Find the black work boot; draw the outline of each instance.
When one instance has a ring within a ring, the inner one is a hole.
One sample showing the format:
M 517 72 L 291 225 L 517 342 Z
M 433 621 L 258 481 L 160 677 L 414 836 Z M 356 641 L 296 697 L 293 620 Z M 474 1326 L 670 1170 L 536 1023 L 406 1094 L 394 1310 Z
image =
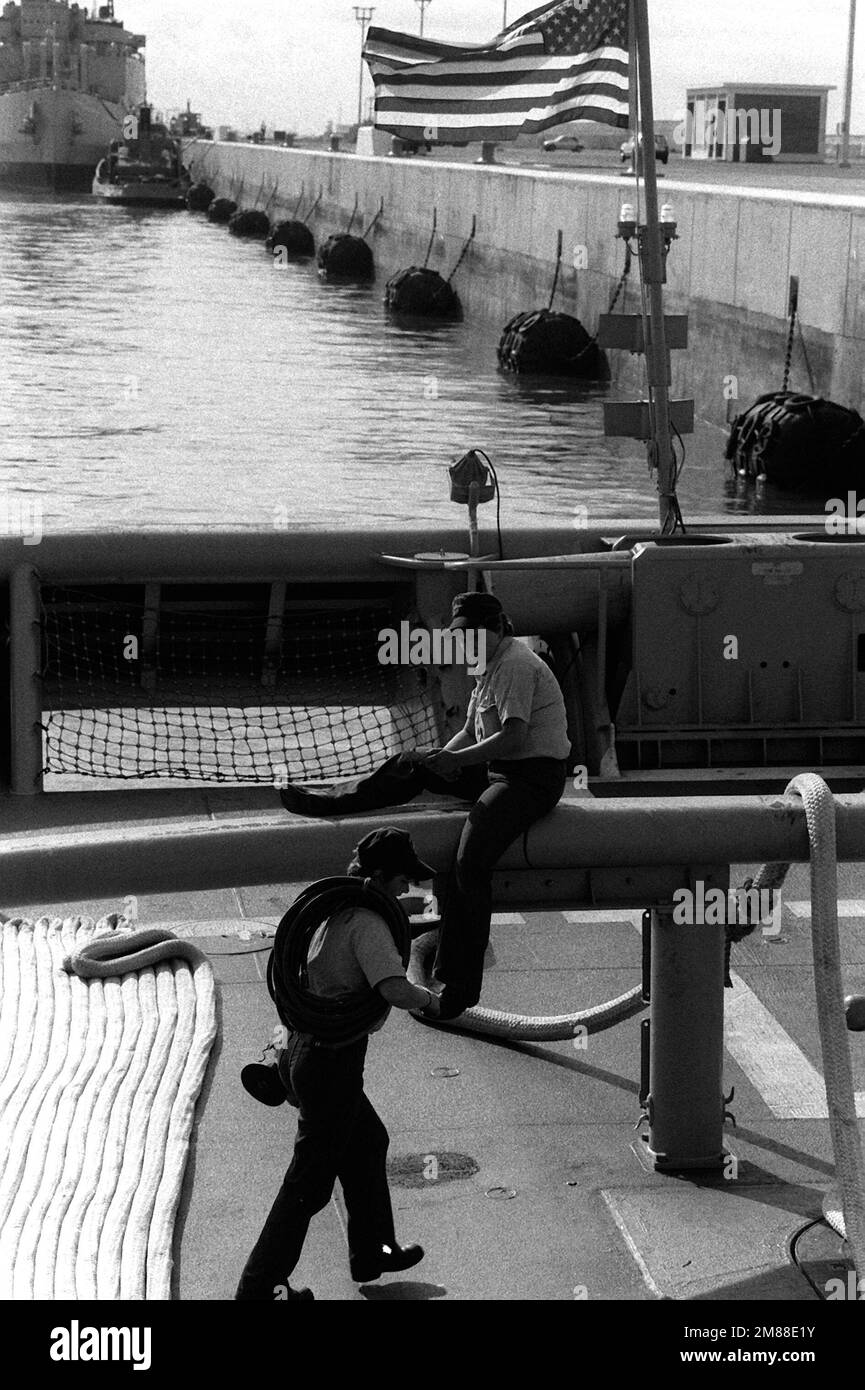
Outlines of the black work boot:
M 417 1265 L 424 1257 L 425 1252 L 420 1245 L 414 1244 L 406 1247 L 394 1246 L 383 1246 L 367 1255 L 359 1255 L 351 1258 L 350 1264 L 351 1278 L 358 1283 L 367 1283 L 375 1281 L 383 1274 L 403 1271 Z
M 254 1063 L 244 1067 L 241 1072 L 241 1082 L 247 1092 L 260 1102 L 268 1106 L 274 1107 L 285 1103 L 288 1097 L 276 1064 Z

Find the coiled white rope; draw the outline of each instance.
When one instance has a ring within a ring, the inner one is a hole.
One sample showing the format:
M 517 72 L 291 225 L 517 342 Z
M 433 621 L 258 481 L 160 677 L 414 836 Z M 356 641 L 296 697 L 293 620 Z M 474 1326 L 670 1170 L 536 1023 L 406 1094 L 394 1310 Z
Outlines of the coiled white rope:
M 3 923 L 0 976 L 0 1299 L 169 1299 L 172 1238 L 194 1113 L 217 1028 L 214 978 L 208 961 L 194 946 L 165 932 L 130 934 L 111 917 L 97 927 L 89 920 L 48 921 Z

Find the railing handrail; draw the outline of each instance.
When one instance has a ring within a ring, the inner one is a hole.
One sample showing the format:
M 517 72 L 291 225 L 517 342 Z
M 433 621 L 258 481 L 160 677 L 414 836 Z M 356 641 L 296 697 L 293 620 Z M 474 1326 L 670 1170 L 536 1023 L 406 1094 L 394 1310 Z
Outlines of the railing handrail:
M 467 552 L 467 534 L 460 524 L 404 528 L 316 530 L 277 525 L 257 528 L 201 527 L 121 532 L 56 532 L 27 542 L 27 528 L 20 516 L 11 520 L 0 513 L 0 583 L 24 562 L 35 565 L 46 582 L 144 582 L 159 578 L 165 583 L 199 577 L 200 582 L 259 581 L 301 568 L 318 551 L 330 565 L 328 546 L 337 537 L 341 555 L 363 557 L 364 571 L 376 565 L 383 579 L 386 574 L 382 554 L 430 553 L 440 548 L 456 553 Z M 597 519 L 585 531 L 566 525 L 541 529 L 522 527 L 510 529 L 504 536 L 507 560 L 592 553 L 592 538 L 647 540 L 658 539 L 657 528 L 645 519 Z M 699 518 L 689 525 L 689 534 L 770 535 L 798 531 L 825 534 L 825 523 L 812 517 L 787 516 L 780 518 Z M 487 524 L 480 540 L 486 554 L 497 548 L 492 528 Z M 313 567 L 323 571 L 325 563 Z
M 202 802 L 202 815 L 139 823 L 155 793 L 131 791 L 122 795 L 129 814 L 124 825 L 114 797 L 111 824 L 81 829 L 58 827 L 57 812 L 66 798 L 4 798 L 4 833 L 0 838 L 5 898 L 16 903 L 72 901 L 131 893 L 188 892 L 307 879 L 340 872 L 359 838 L 380 825 L 380 818 L 354 817 L 333 821 L 309 821 L 252 811 L 243 821 L 214 821 Z M 509 873 L 672 867 L 680 874 L 687 865 L 728 865 L 760 861 L 808 863 L 810 848 L 805 815 L 779 796 L 586 799 L 564 804 L 530 830 L 525 854 L 522 839 L 505 852 L 495 871 L 500 879 Z M 465 806 L 452 810 L 390 810 L 388 822 L 409 832 L 421 858 L 446 872 L 464 824 Z M 860 862 L 865 856 L 865 794 L 837 796 L 837 857 L 840 862 Z M 99 815 L 100 793 L 69 797 L 70 810 L 93 821 Z M 645 907 L 645 885 L 635 891 L 634 907 Z

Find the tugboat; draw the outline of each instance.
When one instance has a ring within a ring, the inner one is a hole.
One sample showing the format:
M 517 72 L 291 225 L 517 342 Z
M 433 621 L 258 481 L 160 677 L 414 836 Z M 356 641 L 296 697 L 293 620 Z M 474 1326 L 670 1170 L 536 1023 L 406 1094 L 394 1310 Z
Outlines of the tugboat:
M 110 139 L 119 133 L 124 116 L 146 98 L 144 35 L 131 33 L 115 15 L 113 0 L 88 9 L 68 0 L 22 0 L 2 5 L 0 16 L 0 186 L 37 186 L 52 189 L 88 189 L 94 166 Z
M 156 206 L 170 208 L 183 208 L 191 182 L 190 176 L 183 166 L 180 143 L 170 135 L 165 125 L 152 121 L 152 107 L 144 103 L 135 115 L 126 116 L 123 126 L 123 139 L 111 141 L 108 154 L 97 167 L 92 186 L 92 193 L 108 202 L 130 206 Z

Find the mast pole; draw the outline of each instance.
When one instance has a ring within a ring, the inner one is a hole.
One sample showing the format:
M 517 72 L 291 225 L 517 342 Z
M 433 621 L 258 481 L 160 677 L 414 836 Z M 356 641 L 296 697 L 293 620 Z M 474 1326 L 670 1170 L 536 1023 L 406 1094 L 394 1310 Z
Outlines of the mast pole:
M 631 18 L 636 37 L 642 145 L 635 148 L 634 159 L 641 160 L 645 189 L 646 227 L 641 236 L 641 247 L 643 279 L 648 288 L 650 309 L 649 340 L 646 345 L 647 363 L 653 433 L 648 447 L 650 463 L 657 471 L 661 533 L 674 531 L 677 520 L 677 503 L 675 493 L 675 462 L 673 450 L 670 399 L 670 359 L 666 341 L 663 295 L 665 276 L 665 258 L 660 222 L 656 161 L 650 37 L 647 0 L 632 0 Z
M 633 141 L 633 150 L 631 162 L 634 171 L 638 172 L 639 126 L 638 65 L 637 40 L 637 27 L 633 12 L 633 3 L 631 9 L 629 28 L 629 108 L 630 134 Z

